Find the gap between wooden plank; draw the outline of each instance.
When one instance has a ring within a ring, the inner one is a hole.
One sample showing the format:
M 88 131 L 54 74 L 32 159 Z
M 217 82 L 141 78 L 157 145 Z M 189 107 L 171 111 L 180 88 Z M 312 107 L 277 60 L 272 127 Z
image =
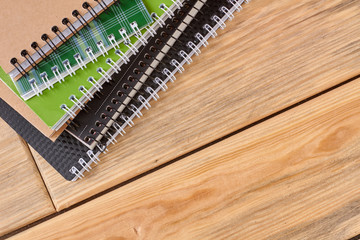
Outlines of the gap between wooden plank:
M 34 165 L 35 165 L 41 179 L 43 183 L 43 185 L 44 185 L 49 197 L 54 208 L 55 210 L 56 208 L 51 195 L 42 175 L 37 162 L 36 162 L 33 154 L 31 150 L 30 149 L 29 144 L 23 139 L 19 136 L 24 143 L 24 146 L 26 146 L 27 150 L 28 151 L 30 156 L 31 156 L 31 158 L 34 163 Z
M 55 212 L 55 206 L 53 205 L 44 183 L 41 179 L 41 175 L 36 166 L 29 150 L 24 140 L 18 136 L 16 132 L 8 126 L 4 120 L 0 119 L 0 127 L 1 131 L 0 142 L 0 214 L 0 235 L 6 234 Z
M 353 237 L 350 239 L 348 240 L 359 240 L 360 239 L 360 235 L 356 235 L 358 236 Z
M 281 110 L 253 123 L 248 125 L 229 134 L 205 145 L 176 158 L 139 175 L 121 183 L 114 186 L 106 190 L 94 195 L 71 206 L 56 213 L 50 215 L 44 218 L 34 222 L 25 227 L 24 227 L 0 237 L 0 240 L 8 238 L 24 231 L 28 229 L 36 226 L 55 217 L 65 213 L 72 210 L 93 200 L 111 192 L 121 187 L 125 186 L 138 180 L 157 171 L 173 164 L 181 160 L 199 152 L 212 146 L 231 137 L 262 123 L 268 120 L 278 116 L 286 112 L 299 106 L 315 99 L 330 92 L 343 86 L 354 81 L 360 81 L 360 74 L 354 77 L 332 87 L 310 97 Z

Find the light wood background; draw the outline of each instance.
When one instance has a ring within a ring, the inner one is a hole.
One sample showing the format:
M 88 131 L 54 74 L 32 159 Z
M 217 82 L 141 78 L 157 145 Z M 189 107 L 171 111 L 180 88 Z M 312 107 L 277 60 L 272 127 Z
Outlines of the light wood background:
M 12 231 L 38 219 L 42 218 L 56 211 L 55 210 L 29 150 L 25 142 L 0 118 L 0 127 L 1 131 L 0 138 L 0 221 L 0 236 L 10 231 Z
M 24 206 L 12 201 L 12 191 L 1 192 L 3 209 L 0 205 L 1 235 L 53 213 L 55 209 L 60 212 L 16 233 L 5 235 L 17 239 L 245 239 L 345 239 L 360 234 L 359 160 L 360 154 L 360 79 L 356 79 L 337 88 L 303 102 L 302 101 L 360 74 L 360 5 L 358 1 L 326 0 L 322 1 L 254 0 L 220 33 L 219 37 L 210 41 L 210 46 L 202 52 L 170 88 L 136 124 L 110 151 L 86 179 L 75 183 L 66 182 L 31 148 L 36 165 L 31 157 L 26 159 L 33 167 L 38 184 L 31 184 L 27 177 L 22 180 L 44 195 L 42 202 L 35 200 L 40 209 L 33 209 L 30 201 Z M 23 182 L 16 180 L 16 185 L 24 187 L 16 192 L 26 197 L 31 194 Z M 14 225 L 14 221 L 23 219 L 22 224 Z M 15 214 L 13 222 L 5 220 Z M 30 152 L 25 146 L 23 150 L 29 156 Z M 132 178 L 136 178 L 125 184 L 120 184 Z M 286 108 L 298 103 L 290 109 Z
M 63 214 L 34 228 L 17 235 L 12 239 L 38 239 L 39 235 L 46 239 L 100 239 L 133 239 L 260 239 L 264 238 L 271 239 L 345 239 L 360 233 L 360 98 L 359 93 L 360 81 L 357 81 L 300 106 L 210 147 L 136 181 Z

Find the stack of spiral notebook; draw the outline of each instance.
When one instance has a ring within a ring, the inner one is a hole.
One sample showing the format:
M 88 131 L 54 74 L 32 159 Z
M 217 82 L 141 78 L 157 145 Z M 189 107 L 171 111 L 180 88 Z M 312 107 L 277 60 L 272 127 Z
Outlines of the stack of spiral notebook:
M 151 105 L 160 98 L 160 92 L 168 90 L 168 83 L 176 80 L 176 74 L 184 72 L 184 65 L 191 64 L 193 56 L 201 53 L 203 47 L 207 47 L 209 38 L 217 36 L 216 30 L 226 28 L 226 22 L 234 17 L 234 12 L 241 10 L 243 4 L 249 2 L 242 0 L 104 0 L 81 2 L 73 0 L 53 1 L 14 1 L 6 0 L 0 12 L 0 33 L 2 39 L 0 65 L 1 88 L 0 93 L 0 116 L 67 180 L 74 181 L 84 177 L 101 159 L 101 155 L 107 153 L 109 144 L 116 144 L 119 137 L 126 137 L 127 128 L 134 126 L 133 119 L 142 117 L 143 111 L 150 109 Z

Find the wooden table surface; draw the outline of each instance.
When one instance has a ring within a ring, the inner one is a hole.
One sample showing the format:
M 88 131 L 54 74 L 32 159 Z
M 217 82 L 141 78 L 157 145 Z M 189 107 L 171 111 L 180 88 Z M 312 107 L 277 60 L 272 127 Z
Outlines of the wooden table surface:
M 227 26 L 194 61 L 160 97 L 136 124 L 110 148 L 110 152 L 101 158 L 101 163 L 81 181 L 67 182 L 1 120 L 0 153 L 0 239 L 266 239 L 347 239 L 360 234 L 360 2 L 355 0 L 292 1 L 288 0 L 252 0 Z

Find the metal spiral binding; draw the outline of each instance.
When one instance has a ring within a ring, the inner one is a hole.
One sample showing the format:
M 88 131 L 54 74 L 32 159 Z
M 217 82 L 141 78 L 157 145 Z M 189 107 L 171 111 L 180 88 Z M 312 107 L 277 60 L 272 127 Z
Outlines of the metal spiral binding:
M 62 23 L 71 31 L 73 35 L 77 35 L 79 30 L 83 27 L 88 26 L 88 22 L 84 18 L 77 10 L 73 10 L 72 14 L 81 24 L 79 28 L 76 28 L 72 22 L 67 18 L 63 18 Z M 46 60 L 48 56 L 45 52 L 45 47 L 39 47 L 39 45 L 36 41 L 31 44 L 31 48 L 35 50 L 40 60 Z M 22 50 L 21 54 L 24 58 L 30 68 L 37 68 L 37 60 L 34 60 L 36 55 L 30 56 L 26 50 Z M 48 46 L 48 51 L 56 51 L 58 47 L 54 40 L 50 38 L 47 34 L 42 34 L 41 39 L 47 44 L 44 46 Z M 27 76 L 27 68 L 20 64 L 16 58 L 13 58 L 10 62 L 22 76 Z M 63 32 L 61 32 L 57 26 L 52 26 L 51 31 L 55 33 L 60 42 L 64 43 L 68 40 L 65 36 Z M 99 15 L 90 4 L 84 1 L 83 8 L 88 10 L 88 11 L 93 17 L 95 13 L 97 17 Z M 105 12 L 108 8 L 108 5 L 104 1 L 93 0 L 98 3 Z M 118 3 L 120 2 L 117 0 L 113 0 L 113 2 Z
M 164 21 L 169 17 L 165 13 L 164 16 L 160 17 L 155 14 L 152 14 L 155 24 L 146 28 L 146 33 L 142 35 L 136 22 L 129 23 L 134 31 L 135 37 L 139 40 L 134 44 L 131 43 L 129 36 L 125 29 L 119 29 L 119 33 L 123 36 L 124 42 L 122 43 L 130 48 L 125 54 L 120 50 L 120 46 L 112 34 L 107 37 L 111 43 L 113 48 L 116 49 L 116 54 L 121 58 L 116 62 L 109 58 L 106 61 L 107 64 L 111 65 L 111 68 L 107 71 L 100 69 L 97 71 L 102 77 L 96 81 L 94 77 L 90 77 L 93 86 L 87 90 L 89 93 L 94 94 L 100 90 L 99 86 L 102 86 L 105 82 L 109 82 L 113 73 L 121 70 L 121 65 L 129 62 L 129 58 L 133 55 L 136 55 L 140 46 L 147 44 L 147 39 L 153 36 L 156 31 L 155 29 L 161 26 Z M 62 107 L 66 104 L 62 104 L 60 107 L 66 115 L 67 119 L 73 119 L 74 115 L 70 112 L 76 112 L 83 109 L 78 106 L 85 104 L 89 99 L 85 94 L 76 102 L 78 103 L 67 109 Z M 57 66 L 53 66 L 52 70 L 56 78 L 60 83 L 64 81 L 64 79 L 59 72 Z M 86 51 L 91 61 L 93 62 L 97 61 L 97 57 L 93 53 L 91 47 L 87 47 Z M 75 73 L 68 61 L 64 60 L 63 64 L 69 75 L 75 74 Z M 106 57 L 107 51 L 103 46 L 102 42 L 98 42 L 98 46 L 102 55 Z M 83 61 L 80 56 L 74 54 L 74 57 L 78 63 L 80 62 L 79 66 L 85 68 Z M 36 94 L 42 94 L 38 86 L 35 87 L 33 89 Z M 184 1 L 177 0 L 173 2 L 178 2 L 182 5 Z M 87 10 L 92 11 L 91 5 Z M 86 4 L 82 7 L 87 8 Z M 115 1 L 116 4 L 120 1 Z
M 131 48 L 130 46 L 130 51 L 124 53 L 119 49 L 120 45 L 112 34 L 108 36 L 108 38 L 113 48 L 116 49 L 115 53 L 121 58 L 117 61 L 107 59 L 106 63 L 110 65 L 109 61 L 113 67 L 111 67 L 106 73 L 111 76 L 116 70 L 120 71 L 121 65 L 129 63 L 131 55 L 133 55 L 141 45 L 146 44 L 148 39 L 156 34 L 156 29 L 162 26 L 158 24 L 159 21 L 164 22 L 169 17 L 165 14 L 164 14 L 156 19 L 152 18 L 157 21 L 153 24 L 144 28 L 147 30 L 142 36 L 137 26 L 136 22 L 131 23 L 131 26 L 134 30 L 135 36 L 139 41 L 135 42 Z M 102 77 L 96 81 L 92 76 L 92 87 L 88 89 L 89 92 L 94 94 L 94 93 L 99 91 L 99 86 L 101 86 L 106 82 L 106 78 Z M 65 115 L 52 127 L 56 130 L 60 128 L 64 123 L 71 123 L 73 118 L 72 115 L 64 111 Z M 55 66 L 51 69 L 55 77 L 55 81 L 60 83 L 64 82 L 64 76 L 59 72 L 59 68 Z M 93 8 L 85 2 L 83 5 L 83 8 L 87 9 L 93 18 L 99 17 L 98 16 Z M 88 48 L 86 52 L 88 54 L 90 61 L 94 62 L 97 61 L 97 57 L 93 53 L 92 49 Z M 74 57 L 78 63 L 81 62 L 79 65 L 81 69 L 87 67 L 83 64 L 83 60 L 76 55 Z M 79 104 L 75 104 L 69 108 L 72 112 L 77 112 L 83 108 L 79 108 Z M 87 100 L 86 96 L 79 97 L 79 102 L 85 104 Z M 38 96 L 42 93 L 40 86 L 33 90 Z M 183 5 L 184 0 L 176 0 L 178 1 L 171 0 L 176 3 Z M 113 0 L 114 4 L 120 4 L 121 1 Z M 36 92 L 37 88 L 40 90 Z M 105 51 L 102 52 L 106 55 Z M 41 88 L 45 90 L 45 87 Z
M 124 136 L 126 127 L 128 126 L 132 127 L 133 125 L 132 119 L 136 117 L 142 117 L 141 111 L 143 108 L 147 109 L 152 106 L 150 104 L 151 99 L 156 100 L 160 97 L 156 94 L 160 91 L 167 91 L 167 83 L 176 79 L 176 73 L 180 73 L 185 72 L 184 65 L 192 63 L 192 55 L 200 55 L 202 47 L 207 47 L 209 38 L 218 36 L 216 32 L 219 29 L 225 28 L 227 20 L 231 21 L 234 17 L 233 12 L 242 10 L 243 3 L 247 3 L 251 0 L 226 0 L 232 7 L 221 6 L 220 11 L 222 15 L 215 15 L 211 16 L 211 21 L 215 24 L 212 26 L 208 23 L 203 26 L 206 34 L 198 32 L 192 37 L 195 39 L 186 43 L 188 51 L 184 49 L 178 51 L 178 55 L 181 60 L 174 58 L 170 59 L 169 65 L 174 67 L 173 71 L 166 67 L 163 68 L 162 73 L 165 78 L 155 77 L 152 81 L 158 85 L 157 89 L 145 88 L 148 92 L 149 95 L 146 99 L 142 94 L 138 94 L 137 100 L 141 102 L 140 107 L 133 108 L 133 113 L 129 116 L 122 115 L 122 124 L 115 120 L 111 128 L 114 133 L 110 135 L 111 139 L 107 138 L 106 143 L 101 145 L 106 147 L 100 151 L 96 152 L 92 150 L 88 151 L 89 160 L 85 166 L 83 159 L 79 159 L 79 164 L 83 167 L 79 171 L 76 167 L 69 170 L 75 175 L 73 181 L 83 177 L 84 171 L 90 171 L 92 162 L 96 164 L 100 161 L 99 156 L 101 152 L 105 152 L 108 145 L 114 142 L 115 138 L 119 135 Z M 162 4 L 160 7 L 164 9 L 164 15 L 173 16 L 171 10 Z M 172 0 L 177 9 L 181 9 L 181 8 L 185 1 L 180 1 Z M 155 14 L 153 16 L 158 25 L 165 25 Z M 200 0 L 203 4 L 207 5 L 207 0 Z
M 38 69 L 38 61 L 48 61 L 49 52 L 56 52 L 60 44 L 68 44 L 68 41 L 72 35 L 79 35 L 79 29 L 89 27 L 89 21 L 97 18 L 102 11 L 107 11 L 112 4 L 120 5 L 122 1 L 116 0 L 109 0 L 95 1 L 99 5 L 93 7 L 87 2 L 83 3 L 82 7 L 88 11 L 86 19 L 76 9 L 71 14 L 77 19 L 76 26 L 67 18 L 62 19 L 62 23 L 68 28 L 62 32 L 57 26 L 52 26 L 51 31 L 57 36 L 52 40 L 47 34 L 43 34 L 41 38 L 46 44 L 41 48 L 37 42 L 31 43 L 31 48 L 35 50 L 35 54 L 31 55 L 25 50 L 20 53 L 24 57 L 25 61 L 21 63 L 15 58 L 11 59 L 11 63 L 15 69 L 11 74 L 11 76 L 15 76 L 19 74 L 23 77 L 28 78 L 30 69 Z M 62 62 L 63 72 L 60 72 L 58 66 L 53 66 L 51 69 L 54 75 L 52 79 L 45 80 L 41 75 L 45 75 L 45 72 L 40 74 L 40 82 L 38 82 L 33 78 L 28 80 L 32 90 L 21 96 L 26 100 L 34 96 L 40 96 L 45 89 L 50 89 L 49 86 L 53 86 L 56 82 L 62 83 L 67 75 L 71 76 L 76 75 L 76 70 L 80 68 L 84 69 L 89 61 L 85 62 L 82 58 L 80 54 L 76 54 L 73 56 L 77 64 L 75 67 L 71 65 L 68 59 Z M 102 54 L 107 53 L 107 51 L 100 41 L 98 47 Z M 55 127 L 55 130 L 59 129 L 66 121 L 61 120 L 61 122 L 57 123 Z M 90 60 L 94 62 L 99 54 L 91 55 L 91 48 L 90 50 Z M 115 45 L 118 45 L 114 37 Z M 74 108 L 73 111 L 77 111 Z
M 95 135 L 102 136 L 99 138 L 104 138 L 108 140 L 112 143 L 114 142 L 113 135 L 109 135 L 109 133 L 112 129 L 108 127 L 106 123 L 110 119 L 118 124 L 126 124 L 131 126 L 133 124 L 129 116 L 131 115 L 121 112 L 117 109 L 113 107 L 107 106 L 107 113 L 103 113 L 100 117 L 104 120 L 97 127 L 107 128 L 104 134 L 101 130 L 95 129 L 90 129 L 91 135 L 89 136 L 85 136 L 83 140 L 85 142 L 97 142 L 97 147 L 103 149 L 103 144 L 99 144 L 100 142 Z M 144 108 L 149 109 L 151 106 L 148 99 L 142 95 L 145 92 L 150 95 L 156 101 L 159 97 L 154 87 L 148 85 L 142 82 L 142 84 L 146 85 L 146 89 L 139 91 L 138 89 L 131 87 L 132 90 L 139 94 L 135 99 L 128 95 L 124 92 L 118 91 L 119 97 L 125 95 L 133 101 L 141 104 Z M 136 36 L 140 45 L 145 46 L 148 41 L 144 34 L 143 36 L 137 26 L 136 22 L 131 24 L 134 29 L 136 33 Z M 134 104 L 126 105 L 127 104 L 122 104 L 124 108 L 126 108 L 127 112 L 133 114 L 138 117 L 143 116 L 138 106 Z M 102 68 L 98 68 L 98 72 L 106 82 L 110 84 L 114 81 L 110 75 L 105 72 Z M 120 66 L 114 63 L 111 59 L 107 59 L 107 63 L 112 66 L 112 70 L 115 72 L 120 72 Z M 123 43 L 129 46 L 129 51 L 133 53 L 139 51 L 138 47 L 136 47 L 132 44 L 130 44 L 128 40 Z M 95 84 L 94 78 L 90 78 L 89 80 L 97 90 L 101 93 L 99 88 L 100 84 Z M 140 81 L 134 77 L 136 74 L 137 76 L 139 70 L 135 68 L 134 71 L 134 76 L 128 77 L 134 79 L 130 81 Z M 160 22 L 160 18 L 158 18 L 156 14 L 151 15 L 156 19 L 156 21 Z M 66 108 L 62 107 L 62 108 L 67 114 L 72 115 Z M 124 84 L 124 88 L 129 88 L 130 86 Z M 86 97 L 90 100 L 92 99 L 88 96 L 83 92 Z M 118 113 L 118 116 L 112 116 L 115 112 Z M 127 39 L 128 38 L 123 31 L 124 38 Z M 72 129 L 76 129 L 76 126 L 71 126 Z M 120 102 L 120 100 L 114 99 L 112 100 Z M 114 127 L 112 131 L 117 132 Z M 165 70 L 166 74 L 168 72 Z M 78 106 L 80 104 L 75 104 Z
M 126 53 L 121 53 L 120 46 L 115 39 L 113 35 L 108 36 L 109 41 L 113 43 L 112 45 L 116 50 L 116 54 L 120 56 L 120 60 L 116 62 L 113 59 L 109 58 L 106 59 L 106 63 L 110 66 L 110 70 L 106 71 L 101 67 L 96 70 L 101 75 L 101 79 L 97 80 L 90 76 L 93 87 L 90 89 L 86 89 L 82 86 L 78 89 L 84 96 L 73 107 L 82 109 L 78 107 L 88 100 L 90 101 L 92 96 L 95 92 L 100 91 L 100 88 L 103 83 L 111 81 L 112 77 L 110 76 L 113 72 L 118 73 L 121 69 L 121 65 L 127 63 L 132 55 L 136 55 L 138 50 L 131 42 L 129 36 L 124 28 L 118 30 L 125 41 L 122 43 L 130 48 Z M 130 24 L 133 29 L 137 38 L 142 44 L 146 44 L 147 40 L 141 33 L 136 22 L 133 22 Z M 69 62 L 69 59 L 62 62 L 64 66 L 69 75 L 72 76 L 76 74 Z M 101 55 L 106 56 L 108 52 L 104 45 L 102 41 L 97 42 L 97 46 L 100 51 Z M 86 66 L 81 58 L 80 54 L 75 54 L 74 57 L 81 69 L 86 68 Z M 88 47 L 87 52 L 89 57 L 92 62 L 97 61 L 97 57 L 92 53 L 91 47 Z M 68 114 L 73 119 L 73 115 L 69 114 L 69 111 L 61 107 L 67 115 Z M 71 110 L 75 112 L 77 110 Z

